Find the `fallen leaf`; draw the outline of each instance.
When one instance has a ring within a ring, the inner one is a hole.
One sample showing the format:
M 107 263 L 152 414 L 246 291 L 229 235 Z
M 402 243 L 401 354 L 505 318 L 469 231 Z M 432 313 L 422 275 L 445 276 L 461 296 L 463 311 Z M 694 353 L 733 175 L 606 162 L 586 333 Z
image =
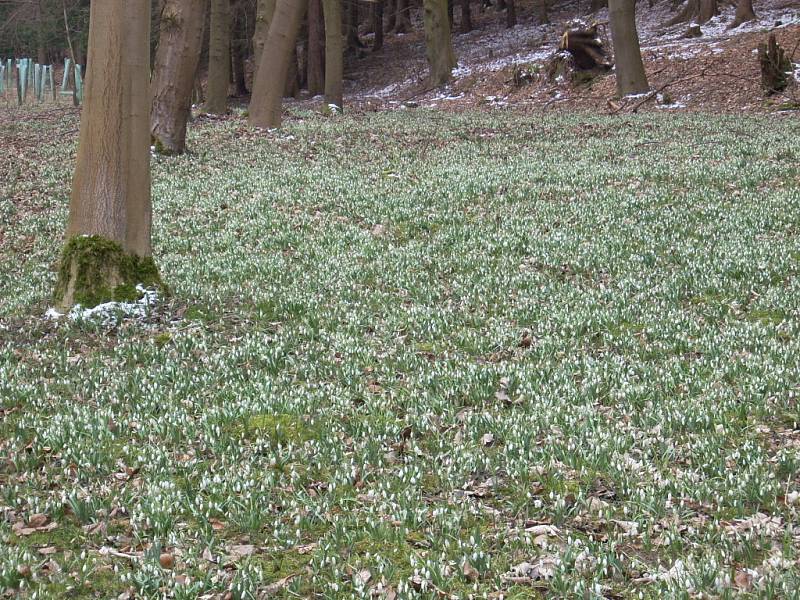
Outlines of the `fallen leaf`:
M 46 547 L 40 548 L 39 547 L 38 552 L 43 555 L 49 555 L 53 554 L 57 552 L 57 548 L 53 546 L 48 546 Z
M 48 517 L 42 513 L 38 513 L 31 516 L 28 522 L 28 527 L 33 528 L 37 528 L 45 526 L 48 521 Z
M 265 588 L 265 592 L 267 596 L 275 594 L 279 591 L 287 587 L 289 583 L 299 575 L 299 573 L 294 573 L 296 574 L 291 574 L 269 585 Z
M 209 562 L 214 563 L 218 562 L 212 554 L 209 548 L 207 546 L 203 551 L 201 557 L 202 555 L 202 558 Z
M 254 554 L 256 551 L 256 547 L 251 544 L 242 544 L 240 545 L 234 545 L 228 548 L 229 559 L 236 560 Z
M 632 521 L 612 520 L 612 522 L 619 526 L 625 533 L 627 535 L 634 536 L 638 534 L 638 523 Z
M 559 534 L 559 530 L 557 527 L 547 524 L 541 524 L 525 528 L 525 532 L 531 534 L 535 536 L 539 536 L 543 535 L 548 536 L 555 536 Z
M 362 585 L 366 585 L 370 580 L 372 576 L 371 572 L 367 569 L 363 569 L 357 573 L 356 577 L 356 581 Z
M 734 577 L 734 581 L 736 585 L 739 589 L 745 590 L 749 590 L 752 584 L 752 575 L 742 570 L 736 572 Z
M 26 579 L 32 577 L 32 571 L 30 566 L 25 564 L 17 565 L 17 572 L 21 577 Z
M 88 534 L 92 535 L 100 533 L 105 533 L 106 529 L 105 522 L 100 521 L 102 522 L 86 525 L 81 528 Z
M 224 530 L 226 526 L 225 523 L 220 520 L 216 518 L 212 518 L 208 520 L 213 530 L 215 531 L 219 531 Z
M 296 546 L 294 549 L 298 554 L 303 555 L 311 552 L 317 547 L 317 543 L 312 543 L 304 545 Z
M 494 435 L 491 433 L 485 433 L 481 438 L 481 444 L 488 447 L 493 445 L 495 441 Z
M 477 581 L 479 577 L 478 571 L 468 562 L 464 562 L 462 568 L 462 572 L 465 577 L 468 581 L 473 582 Z
M 159 562 L 162 568 L 167 569 L 172 569 L 175 564 L 175 560 L 174 556 L 170 553 L 161 553 L 159 558 Z

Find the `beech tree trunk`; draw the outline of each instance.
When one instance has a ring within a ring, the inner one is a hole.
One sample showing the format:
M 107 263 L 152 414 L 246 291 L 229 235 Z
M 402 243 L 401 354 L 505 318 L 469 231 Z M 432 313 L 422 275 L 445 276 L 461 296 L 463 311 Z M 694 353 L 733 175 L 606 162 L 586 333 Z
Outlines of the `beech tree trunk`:
M 397 7 L 394 31 L 396 34 L 406 33 L 411 30 L 410 9 L 409 0 L 397 0 Z
M 756 15 L 753 8 L 753 0 L 738 0 L 734 19 L 729 28 L 734 28 L 746 22 L 752 21 L 757 19 Z
M 211 7 L 208 79 L 205 108 L 206 112 L 213 114 L 224 114 L 227 110 L 227 102 L 231 73 L 231 58 L 230 54 L 231 30 L 231 21 L 229 0 L 211 0 Z
M 506 14 L 506 24 L 507 28 L 513 28 L 517 23 L 516 9 L 515 0 L 506 0 L 507 11 Z
M 423 4 L 427 57 L 430 68 L 430 83 L 434 86 L 440 86 L 450 81 L 452 69 L 457 65 L 452 44 L 447 8 L 447 0 L 424 0 Z
M 549 20 L 547 0 L 536 0 L 534 4 L 534 12 L 536 19 L 539 24 L 546 24 L 550 22 Z
M 282 99 L 290 68 L 290 63 L 294 55 L 298 35 L 307 4 L 301 0 L 277 0 L 266 41 L 263 50 L 260 65 L 253 86 L 253 90 L 249 110 L 249 123 L 253 126 L 265 128 L 276 128 L 281 125 Z
M 460 4 L 461 8 L 461 30 L 463 33 L 467 33 L 473 30 L 472 16 L 471 13 L 470 0 L 461 0 Z
M 90 6 L 89 55 L 90 69 L 86 79 L 76 167 L 73 182 L 65 244 L 55 295 L 56 301 L 65 308 L 77 303 L 87 306 L 117 298 L 121 292 L 129 293 L 139 283 L 150 285 L 158 282 L 158 274 L 151 257 L 150 143 L 149 129 L 150 81 L 150 0 L 94 0 Z
M 246 96 L 248 92 L 246 81 L 245 62 L 248 44 L 246 38 L 246 9 L 245 2 L 241 1 L 235 4 L 233 18 L 233 38 L 231 44 L 231 52 L 233 79 L 236 95 L 238 97 Z
M 295 98 L 299 97 L 301 82 L 300 72 L 298 68 L 298 56 L 296 48 L 296 45 L 293 45 L 290 58 L 288 65 L 284 93 L 284 97 L 288 97 Z
M 635 0 L 609 0 L 609 19 L 615 56 L 617 93 L 621 96 L 646 92 L 649 88 L 642 60 L 636 25 L 635 10 Z
M 350 49 L 357 50 L 364 46 L 359 37 L 359 8 L 357 0 L 349 0 L 346 4 L 347 28 L 347 48 Z
M 590 13 L 595 13 L 608 6 L 608 0 L 591 0 L 590 9 Z
M 41 0 L 36 0 L 35 7 L 36 14 L 37 32 L 36 38 L 37 40 L 37 62 L 41 65 L 47 64 L 47 51 L 45 45 L 45 33 L 44 35 L 45 25 L 42 13 Z
M 257 74 L 267 37 L 275 6 L 275 0 L 258 0 L 256 20 L 253 41 L 254 79 Z
M 334 105 L 340 109 L 343 109 L 343 54 L 342 31 L 342 7 L 341 0 L 323 0 L 326 45 L 325 58 L 325 94 L 326 102 L 330 105 Z
M 687 4 L 681 12 L 666 23 L 666 26 L 671 26 L 680 23 L 687 22 L 691 20 L 696 20 L 698 24 L 703 24 L 707 22 L 712 18 L 718 14 L 718 9 L 717 0 L 688 0 Z
M 379 51 L 383 46 L 383 27 L 384 5 L 384 0 L 377 0 L 374 5 L 373 10 L 373 23 L 374 39 L 372 48 L 373 52 Z
M 318 95 L 324 92 L 325 73 L 325 38 L 324 19 L 322 9 L 322 0 L 309 0 L 308 13 L 307 17 L 308 25 L 307 84 L 307 89 L 312 96 Z
M 385 32 L 388 33 L 394 31 L 396 26 L 397 4 L 397 0 L 388 0 L 387 9 L 386 8 L 387 18 Z
M 167 154 L 179 154 L 185 152 L 186 129 L 191 109 L 191 97 L 197 71 L 203 38 L 207 0 L 166 0 L 162 12 L 161 24 L 152 82 L 153 98 L 151 108 L 151 135 L 157 152 Z

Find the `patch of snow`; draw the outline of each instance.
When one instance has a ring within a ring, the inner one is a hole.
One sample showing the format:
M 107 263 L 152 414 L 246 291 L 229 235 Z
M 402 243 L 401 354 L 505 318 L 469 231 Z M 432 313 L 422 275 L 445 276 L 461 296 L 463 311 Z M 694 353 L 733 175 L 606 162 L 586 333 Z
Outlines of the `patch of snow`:
M 115 325 L 123 318 L 143 319 L 148 315 L 151 309 L 158 301 L 158 294 L 156 290 L 149 289 L 137 284 L 136 289 L 142 296 L 139 300 L 132 302 L 107 302 L 88 309 L 84 308 L 80 305 L 76 305 L 66 314 L 67 319 L 74 322 L 79 321 L 96 321 L 107 327 L 111 327 Z M 45 314 L 45 319 L 58 320 L 66 315 L 50 307 Z
M 630 100 L 631 99 L 638 99 L 643 98 L 651 94 L 650 90 L 649 92 L 645 92 L 636 94 L 629 94 L 623 97 L 622 99 Z

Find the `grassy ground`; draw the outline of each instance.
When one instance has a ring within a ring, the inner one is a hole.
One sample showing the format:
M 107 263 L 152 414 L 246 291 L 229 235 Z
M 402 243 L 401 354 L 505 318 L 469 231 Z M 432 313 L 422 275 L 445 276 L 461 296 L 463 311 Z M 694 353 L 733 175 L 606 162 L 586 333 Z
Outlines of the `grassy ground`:
M 146 318 L 109 324 L 44 320 L 65 218 L 77 116 L 32 115 L 24 128 L 2 124 L 6 148 L 0 222 L 0 589 L 23 589 L 23 597 L 223 597 L 312 597 L 537 598 L 792 597 L 800 585 L 800 408 L 797 401 L 800 364 L 800 126 L 797 120 L 700 116 L 632 117 L 456 115 L 412 111 L 330 120 L 301 114 L 277 134 L 254 135 L 239 118 L 194 126 L 187 157 L 153 160 L 156 258 L 175 295 Z

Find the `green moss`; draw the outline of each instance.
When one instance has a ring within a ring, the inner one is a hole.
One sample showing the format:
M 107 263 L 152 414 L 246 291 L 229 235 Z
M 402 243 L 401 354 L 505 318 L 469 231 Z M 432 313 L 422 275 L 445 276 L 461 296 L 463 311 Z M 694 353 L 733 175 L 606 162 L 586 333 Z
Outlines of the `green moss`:
M 169 343 L 172 339 L 172 335 L 168 332 L 163 332 L 155 336 L 154 340 L 156 344 L 159 348 L 163 347 Z
M 245 424 L 244 430 L 247 437 L 252 438 L 259 437 L 269 439 L 272 446 L 285 445 L 290 443 L 299 444 L 314 438 L 317 434 L 316 429 L 308 424 L 298 416 L 286 414 L 263 414 L 250 417 Z
M 152 139 L 153 145 L 157 154 L 165 156 L 173 156 L 179 154 L 163 144 L 163 143 L 159 138 L 153 137 Z
M 765 309 L 758 309 L 747 312 L 746 319 L 751 322 L 758 322 L 764 325 L 777 325 L 784 321 L 787 317 L 786 313 L 779 309 L 775 310 Z
M 59 267 L 55 296 L 55 300 L 62 305 L 80 304 L 85 307 L 93 307 L 108 301 L 131 301 L 140 298 L 135 286 L 156 287 L 167 293 L 152 257 L 142 257 L 126 253 L 119 244 L 100 236 L 77 236 L 69 240 L 63 250 Z

